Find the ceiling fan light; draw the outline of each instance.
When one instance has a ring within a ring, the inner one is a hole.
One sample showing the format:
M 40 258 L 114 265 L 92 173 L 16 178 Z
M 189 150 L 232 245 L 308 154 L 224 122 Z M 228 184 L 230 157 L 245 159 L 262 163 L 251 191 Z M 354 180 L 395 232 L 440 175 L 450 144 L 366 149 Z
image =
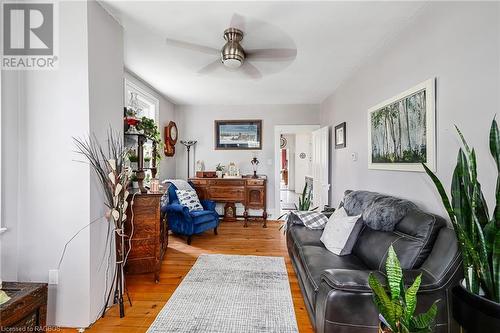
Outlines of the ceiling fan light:
M 229 68 L 234 69 L 239 68 L 242 64 L 241 60 L 234 58 L 229 58 L 227 59 L 223 59 L 222 61 L 224 65 L 225 66 Z

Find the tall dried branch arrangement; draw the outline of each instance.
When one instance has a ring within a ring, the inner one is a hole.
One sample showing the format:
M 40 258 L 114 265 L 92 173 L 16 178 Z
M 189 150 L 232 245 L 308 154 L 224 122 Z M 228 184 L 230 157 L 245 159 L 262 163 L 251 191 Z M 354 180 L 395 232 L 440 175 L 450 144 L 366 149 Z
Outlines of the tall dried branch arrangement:
M 116 270 L 114 279 L 115 289 L 115 293 L 114 302 L 120 302 L 120 315 L 124 316 L 123 301 L 124 280 L 123 269 L 126 261 L 125 242 L 124 224 L 127 218 L 126 213 L 128 204 L 127 199 L 129 195 L 127 189 L 130 181 L 131 171 L 125 164 L 128 149 L 124 146 L 123 137 L 118 133 L 109 128 L 107 135 L 107 144 L 105 149 L 94 134 L 84 138 L 73 138 L 78 153 L 85 157 L 94 171 L 100 183 L 104 196 L 104 203 L 109 209 L 106 215 L 108 221 L 114 225 L 114 231 L 116 251 Z M 109 299 L 109 295 L 106 302 L 103 311 L 103 317 L 106 310 Z M 112 287 L 109 294 L 111 296 Z

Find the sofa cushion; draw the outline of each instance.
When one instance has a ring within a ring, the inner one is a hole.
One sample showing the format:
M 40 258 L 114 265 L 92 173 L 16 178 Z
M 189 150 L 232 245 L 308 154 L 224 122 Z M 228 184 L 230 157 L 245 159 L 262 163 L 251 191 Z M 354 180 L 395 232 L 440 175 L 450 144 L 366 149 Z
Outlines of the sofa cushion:
M 444 220 L 433 215 L 417 210 L 412 210 L 396 225 L 395 230 L 391 232 L 378 231 L 365 226 L 360 235 L 356 244 L 353 249 L 353 254 L 363 261 L 370 269 L 383 270 L 389 246 L 392 244 L 397 254 L 403 269 L 411 269 L 418 268 L 425 260 L 432 249 L 435 240 L 441 228 L 445 226 Z
M 299 251 L 299 269 L 303 271 L 302 278 L 308 300 L 311 304 L 315 304 L 316 293 L 319 287 L 321 279 L 321 275 L 324 270 L 333 268 L 338 269 L 342 269 L 363 270 L 367 269 L 366 265 L 353 255 L 339 256 L 332 253 L 322 246 L 306 245 L 308 246 L 302 246 Z M 309 229 L 308 232 L 312 232 Z
M 306 245 L 318 246 L 322 247 L 323 245 L 320 240 L 323 230 L 313 230 L 309 229 L 302 225 L 291 225 L 287 231 L 292 238 L 294 242 L 296 247 L 299 248 Z
M 367 206 L 363 213 L 363 219 L 366 225 L 374 230 L 389 231 L 393 231 L 397 223 L 398 223 L 412 210 L 416 210 L 417 206 L 413 203 L 407 200 L 397 198 L 388 196 L 381 196 L 373 201 L 370 205 Z

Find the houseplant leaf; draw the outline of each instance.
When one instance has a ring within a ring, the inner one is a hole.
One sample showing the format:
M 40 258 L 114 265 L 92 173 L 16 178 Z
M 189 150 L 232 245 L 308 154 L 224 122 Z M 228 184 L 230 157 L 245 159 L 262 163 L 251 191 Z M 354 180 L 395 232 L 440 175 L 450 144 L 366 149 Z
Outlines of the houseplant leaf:
M 405 318 L 407 322 L 411 322 L 410 321 L 413 316 L 417 303 L 417 297 L 416 299 L 418 289 L 419 289 L 421 282 L 421 274 L 419 274 L 416 278 L 412 285 L 406 290 L 405 297 L 406 309 L 405 314 Z
M 383 315 L 385 319 L 391 327 L 391 329 L 395 327 L 395 313 L 392 302 L 384 288 L 374 275 L 370 272 L 368 279 L 369 285 L 373 291 L 374 295 L 374 302 L 379 312 Z
M 387 277 L 391 295 L 391 299 L 394 301 L 400 298 L 402 275 L 402 270 L 399 261 L 392 245 L 389 248 L 386 263 L 386 269 Z

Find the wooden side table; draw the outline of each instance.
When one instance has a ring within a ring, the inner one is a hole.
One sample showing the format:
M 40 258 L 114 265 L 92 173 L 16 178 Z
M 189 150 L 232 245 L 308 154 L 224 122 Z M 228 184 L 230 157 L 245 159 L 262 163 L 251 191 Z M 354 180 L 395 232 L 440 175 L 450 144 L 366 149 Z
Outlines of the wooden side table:
M 0 305 L 0 332 L 36 332 L 45 331 L 46 326 L 47 304 L 47 299 L 48 291 L 46 283 L 31 283 L 9 282 L 3 282 L 2 290 L 8 294 L 11 298 L 8 302 Z

